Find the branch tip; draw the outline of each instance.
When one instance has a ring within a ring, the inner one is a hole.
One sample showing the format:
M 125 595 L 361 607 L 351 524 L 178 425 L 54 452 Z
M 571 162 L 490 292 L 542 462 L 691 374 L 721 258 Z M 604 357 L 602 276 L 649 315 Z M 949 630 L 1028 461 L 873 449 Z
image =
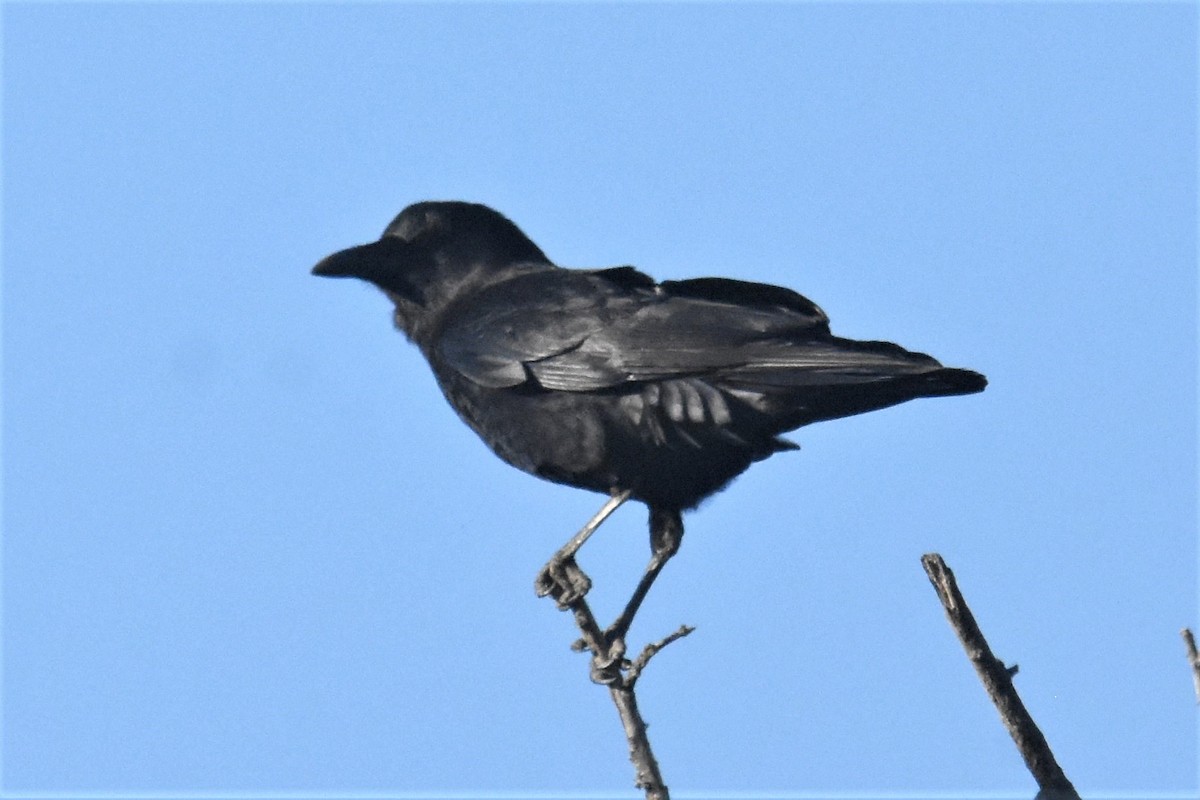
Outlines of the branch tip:
M 1187 653 L 1187 657 L 1192 671 L 1194 689 L 1197 699 L 1197 703 L 1200 704 L 1200 652 L 1198 652 L 1196 642 L 1192 632 L 1189 628 L 1186 627 L 1181 630 L 1181 635 L 1184 640 Z
M 626 678 L 628 685 L 632 686 L 653 657 L 668 645 L 691 634 L 696 627 L 683 624 L 680 628 L 656 642 L 647 644 L 639 655 L 631 664 Z

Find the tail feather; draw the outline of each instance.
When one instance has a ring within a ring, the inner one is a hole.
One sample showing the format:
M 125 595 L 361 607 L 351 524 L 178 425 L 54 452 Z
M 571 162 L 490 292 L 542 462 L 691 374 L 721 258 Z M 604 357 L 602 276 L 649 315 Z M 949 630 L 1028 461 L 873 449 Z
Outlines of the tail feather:
M 984 375 L 970 370 L 955 368 L 942 368 L 922 375 L 925 392 L 920 396 L 953 396 L 977 393 L 983 391 L 987 385 L 987 380 Z
M 985 376 L 970 370 L 944 367 L 929 355 L 908 351 L 892 343 L 855 341 L 831 337 L 792 348 L 769 359 L 759 359 L 730 371 L 720 377 L 724 388 L 774 418 L 781 431 L 820 421 L 854 415 L 884 408 L 917 398 L 971 394 L 982 391 L 988 385 Z

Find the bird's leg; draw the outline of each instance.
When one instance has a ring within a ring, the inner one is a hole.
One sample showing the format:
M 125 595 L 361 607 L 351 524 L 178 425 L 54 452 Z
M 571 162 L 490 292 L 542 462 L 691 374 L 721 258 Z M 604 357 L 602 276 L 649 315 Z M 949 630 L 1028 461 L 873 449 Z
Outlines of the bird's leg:
M 677 553 L 682 541 L 683 527 L 680 511 L 650 507 L 650 531 L 652 555 L 643 575 L 626 606 L 619 616 L 605 631 L 605 637 L 610 645 L 610 650 L 624 653 L 624 639 L 640 606 L 666 563 Z
M 632 492 L 626 490 L 612 493 L 609 499 L 593 517 L 567 542 L 553 555 L 535 578 L 535 591 L 539 597 L 550 595 L 555 599 L 559 609 L 565 610 L 587 593 L 591 587 L 591 581 L 575 562 L 575 554 L 602 523 L 628 499 Z

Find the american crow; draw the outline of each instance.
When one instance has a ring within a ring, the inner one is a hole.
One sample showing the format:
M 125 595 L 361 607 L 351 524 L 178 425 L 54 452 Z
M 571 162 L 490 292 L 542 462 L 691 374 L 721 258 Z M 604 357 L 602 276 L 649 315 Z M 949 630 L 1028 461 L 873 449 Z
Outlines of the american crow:
M 377 285 L 395 305 L 394 324 L 422 349 L 448 402 L 499 457 L 515 467 L 548 480 L 609 494 L 609 503 L 544 568 L 537 582 L 539 594 L 552 594 L 563 608 L 584 595 L 590 583 L 574 563 L 573 554 L 601 521 L 628 497 L 649 506 L 653 557 L 646 573 L 650 582 L 678 547 L 682 533 L 681 513 L 725 486 L 752 463 L 797 447 L 778 435 L 806 424 L 871 411 L 919 397 L 967 394 L 983 390 L 987 380 L 975 371 L 945 368 L 931 357 L 884 342 L 848 340 L 831 335 L 825 313 L 808 299 L 786 288 L 718 277 L 658 282 L 634 268 L 568 269 L 554 265 L 516 225 L 487 206 L 462 202 L 421 202 L 404 209 L 387 227 L 378 241 L 333 253 L 313 269 L 314 275 L 359 278 Z M 614 623 L 616 638 L 623 636 L 628 618 Z

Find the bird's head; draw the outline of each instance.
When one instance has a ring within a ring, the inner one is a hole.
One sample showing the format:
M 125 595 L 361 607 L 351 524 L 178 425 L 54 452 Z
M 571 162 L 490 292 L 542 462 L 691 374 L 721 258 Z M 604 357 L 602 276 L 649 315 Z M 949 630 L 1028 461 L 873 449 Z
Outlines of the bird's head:
M 312 270 L 315 275 L 330 277 L 355 277 L 377 285 L 397 304 L 396 324 L 413 338 L 421 327 L 462 294 L 513 273 L 533 269 L 554 267 L 541 250 L 511 221 L 487 206 L 457 201 L 427 201 L 410 205 L 394 218 L 377 241 L 339 251 L 322 260 Z

